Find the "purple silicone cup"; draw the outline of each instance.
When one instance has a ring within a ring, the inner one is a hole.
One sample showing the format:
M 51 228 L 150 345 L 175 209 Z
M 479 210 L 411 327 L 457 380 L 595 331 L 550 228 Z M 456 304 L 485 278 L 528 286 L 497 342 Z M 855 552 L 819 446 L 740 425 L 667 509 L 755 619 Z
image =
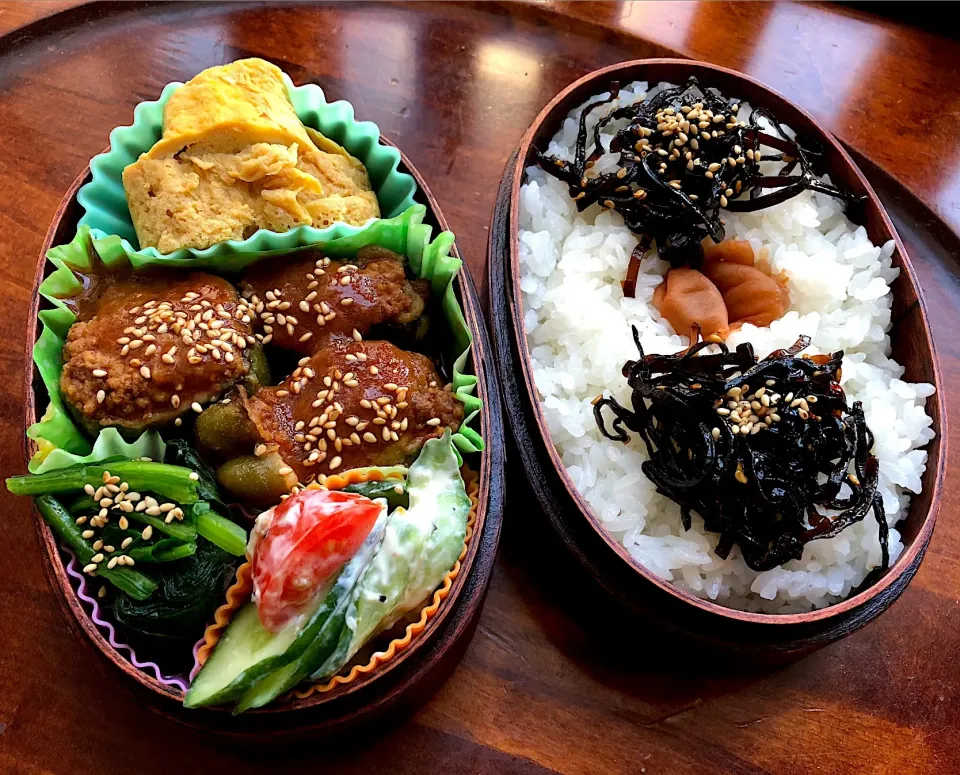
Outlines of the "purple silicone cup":
M 199 671 L 201 666 L 198 661 L 198 655 L 199 649 L 205 644 L 205 637 L 201 637 L 193 647 L 193 657 L 194 663 L 188 677 L 189 682 L 192 682 L 196 675 Z
M 65 567 L 68 574 L 74 581 L 75 592 L 94 623 L 107 639 L 111 646 L 124 656 L 136 668 L 149 673 L 166 686 L 178 688 L 186 693 L 189 680 L 183 676 L 166 676 L 155 662 L 141 662 L 132 647 L 117 640 L 115 627 L 102 616 L 100 608 L 95 598 L 90 596 L 86 590 L 86 577 L 78 569 L 75 555 L 67 548 L 61 546 L 61 550 L 69 560 Z M 196 652 L 202 640 L 194 648 L 194 657 L 196 663 Z

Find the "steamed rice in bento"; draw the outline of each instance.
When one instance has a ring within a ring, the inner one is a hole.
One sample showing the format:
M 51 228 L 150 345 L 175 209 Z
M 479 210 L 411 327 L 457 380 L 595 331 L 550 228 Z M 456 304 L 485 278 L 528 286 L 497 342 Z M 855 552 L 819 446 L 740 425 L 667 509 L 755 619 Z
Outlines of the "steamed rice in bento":
M 593 205 L 580 214 L 563 182 L 531 166 L 521 189 L 519 234 L 524 323 L 535 380 L 551 437 L 572 480 L 604 526 L 644 567 L 695 595 L 741 609 L 786 613 L 827 606 L 847 596 L 883 563 L 879 529 L 872 519 L 859 520 L 832 537 L 808 542 L 800 558 L 765 571 L 751 570 L 736 545 L 724 560 L 715 554 L 718 538 L 695 512 L 690 530 L 683 528 L 680 505 L 661 494 L 640 468 L 649 455 L 640 440 L 626 446 L 603 436 L 594 418 L 592 402 L 603 392 L 627 406 L 631 392 L 622 368 L 638 353 L 630 331 L 635 326 L 644 352 L 674 354 L 689 346 L 688 332 L 676 332 L 653 305 L 654 292 L 670 267 L 651 250 L 639 265 L 634 298 L 625 296 L 621 285 L 639 240 L 618 212 Z M 886 540 L 892 565 L 904 549 L 895 525 L 905 516 L 911 493 L 919 493 L 928 454 L 922 449 L 935 435 L 924 405 L 934 386 L 902 382 L 903 367 L 890 358 L 891 283 L 900 271 L 892 266 L 893 242 L 873 246 L 864 230 L 846 218 L 842 200 L 807 189 L 787 201 L 752 212 L 722 212 L 727 239 L 747 241 L 772 274 L 784 278 L 791 299 L 787 313 L 767 327 L 745 324 L 726 338 L 729 349 L 749 341 L 759 357 L 792 345 L 804 334 L 812 341 L 806 353 L 844 352 L 840 382 L 850 403 L 861 401 L 879 468 L 876 486 L 889 529 Z M 545 150 L 546 155 L 573 161 L 581 107 L 571 113 Z M 620 90 L 621 107 L 652 96 L 667 85 L 649 90 L 640 81 Z M 615 172 L 617 155 L 611 153 L 597 159 L 593 172 Z M 605 126 L 600 139 L 607 149 L 622 121 Z M 587 118 L 589 132 L 607 111 L 603 108 Z M 776 163 L 764 161 L 764 174 L 776 174 Z M 749 116 L 750 107 L 743 104 L 738 118 Z

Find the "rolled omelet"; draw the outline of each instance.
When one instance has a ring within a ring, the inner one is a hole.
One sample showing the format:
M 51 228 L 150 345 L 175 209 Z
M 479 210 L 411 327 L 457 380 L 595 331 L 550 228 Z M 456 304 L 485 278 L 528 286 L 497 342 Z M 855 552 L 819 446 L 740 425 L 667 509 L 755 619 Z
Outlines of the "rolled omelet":
M 338 145 L 301 123 L 290 101 L 280 69 L 260 59 L 248 59 L 205 70 L 174 93 L 165 107 L 163 138 L 123 171 L 123 183 L 140 247 L 155 247 L 163 254 L 183 248 L 203 249 L 225 240 L 247 238 L 260 229 L 282 232 L 302 225 L 325 227 L 338 220 L 358 226 L 381 213 L 364 166 Z

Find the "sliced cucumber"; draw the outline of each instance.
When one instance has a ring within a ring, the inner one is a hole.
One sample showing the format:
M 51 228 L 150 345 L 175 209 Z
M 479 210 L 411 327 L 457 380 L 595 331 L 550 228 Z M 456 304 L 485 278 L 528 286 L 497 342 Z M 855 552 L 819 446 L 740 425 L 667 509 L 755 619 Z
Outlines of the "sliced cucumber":
M 324 661 L 334 649 L 344 628 L 344 619 L 350 590 L 343 585 L 337 584 L 324 602 L 324 620 L 317 636 L 304 653 L 298 658 L 280 667 L 258 680 L 240 697 L 234 710 L 235 715 L 251 708 L 261 707 L 301 681 L 308 674 L 303 666 L 317 660 Z
M 332 662 L 324 667 L 324 675 L 333 675 L 373 636 L 388 628 L 405 615 L 416 608 L 439 586 L 444 576 L 454 565 L 463 545 L 470 506 L 449 432 L 441 438 L 427 441 L 408 473 L 409 509 L 398 509 L 392 512 L 381 549 L 376 554 L 358 587 L 355 632 L 350 648 L 339 664 Z
M 355 593 L 359 581 L 381 543 L 388 518 L 385 508 L 364 543 L 355 555 L 345 566 L 320 608 L 326 613 L 313 641 L 298 658 L 280 667 L 258 681 L 240 697 L 234 712 L 239 713 L 251 708 L 261 707 L 295 686 L 326 663 L 339 644 L 345 625 L 347 614 L 355 604 Z
M 277 633 L 271 633 L 261 624 L 255 602 L 249 602 L 237 612 L 214 650 L 192 683 L 184 699 L 184 706 L 190 708 L 221 704 L 237 697 L 258 679 L 297 655 L 290 654 L 301 630 L 296 621 Z M 302 649 L 308 644 L 303 642 Z
M 348 485 L 342 491 L 359 494 L 372 500 L 382 498 L 386 500 L 390 511 L 401 507 L 406 508 L 408 504 L 408 498 L 405 479 L 390 478 L 382 480 L 359 482 Z

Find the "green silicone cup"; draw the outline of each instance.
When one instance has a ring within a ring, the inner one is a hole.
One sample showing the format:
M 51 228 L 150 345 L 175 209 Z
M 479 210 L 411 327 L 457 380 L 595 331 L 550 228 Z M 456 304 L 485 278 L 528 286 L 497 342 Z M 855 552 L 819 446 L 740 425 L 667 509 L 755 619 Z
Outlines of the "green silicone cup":
M 288 247 L 260 253 L 250 244 L 241 252 L 197 258 L 165 259 L 127 251 L 120 236 L 97 237 L 91 228 L 82 224 L 71 243 L 53 248 L 46 255 L 55 268 L 40 285 L 40 294 L 51 306 L 38 314 L 43 328 L 34 349 L 34 360 L 51 401 L 41 420 L 29 427 L 26 435 L 37 442 L 39 450 L 29 464 L 30 472 L 38 473 L 115 455 L 162 458 L 164 444 L 156 432 L 147 432 L 131 444 L 124 443 L 115 429 L 103 429 L 94 443 L 76 426 L 61 397 L 59 382 L 62 369 L 62 351 L 68 330 L 77 317 L 65 300 L 76 296 L 83 290 L 74 270 L 90 269 L 95 254 L 108 266 L 163 264 L 172 269 L 204 268 L 224 272 L 238 272 L 256 261 L 285 260 L 281 253 L 291 251 Z M 329 240 L 310 244 L 332 257 L 353 257 L 364 245 L 378 245 L 406 255 L 416 276 L 427 279 L 438 297 L 454 339 L 453 391 L 464 405 L 465 419 L 453 439 L 459 454 L 482 451 L 484 441 L 472 426 L 483 404 L 475 394 L 477 378 L 467 372 L 472 337 L 453 288 L 453 281 L 463 262 L 450 254 L 455 235 L 445 231 L 431 241 L 432 227 L 423 223 L 426 207 L 415 205 L 396 218 L 372 221 L 367 227 Z
M 207 267 L 213 268 L 236 253 L 286 250 L 355 235 L 376 219 L 360 227 L 339 223 L 323 229 L 303 226 L 281 233 L 260 230 L 247 239 L 226 241 L 202 250 L 184 249 L 162 255 L 153 247 L 140 249 L 122 183 L 122 170 L 161 139 L 164 107 L 172 94 L 184 84 L 176 82 L 166 85 L 158 100 L 140 103 L 135 107 L 133 125 L 116 128 L 110 133 L 110 150 L 93 158 L 90 163 L 92 179 L 78 190 L 77 198 L 84 211 L 79 225 L 90 227 L 94 239 L 115 235 L 134 265 L 180 260 L 201 259 Z M 411 176 L 398 170 L 401 159 L 398 149 L 380 144 L 380 131 L 375 123 L 355 120 L 352 104 L 345 101 L 328 103 L 321 88 L 313 83 L 297 87 L 284 75 L 289 95 L 301 121 L 342 146 L 365 165 L 378 199 L 383 218 L 392 218 L 403 213 L 415 204 L 416 182 Z

